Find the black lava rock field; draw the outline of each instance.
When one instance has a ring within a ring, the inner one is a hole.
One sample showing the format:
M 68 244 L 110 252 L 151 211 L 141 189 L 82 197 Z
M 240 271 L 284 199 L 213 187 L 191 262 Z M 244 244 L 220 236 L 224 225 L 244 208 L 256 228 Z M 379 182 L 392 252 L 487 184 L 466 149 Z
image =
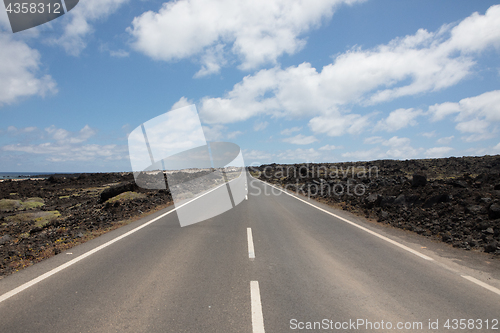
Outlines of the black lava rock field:
M 453 246 L 467 250 L 476 250 L 494 254 L 498 259 L 500 254 L 500 155 L 493 156 L 411 160 L 382 160 L 367 162 L 283 165 L 273 164 L 250 168 L 251 175 L 265 181 L 283 187 L 288 190 L 366 217 L 374 219 L 382 223 L 407 230 L 448 243 Z

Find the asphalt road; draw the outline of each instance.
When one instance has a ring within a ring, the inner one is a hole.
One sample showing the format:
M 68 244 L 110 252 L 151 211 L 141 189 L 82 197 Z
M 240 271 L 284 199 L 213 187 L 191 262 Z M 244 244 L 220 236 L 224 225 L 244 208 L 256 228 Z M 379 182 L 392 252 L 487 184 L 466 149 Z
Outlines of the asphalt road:
M 151 223 L 152 219 L 161 215 L 164 211 L 112 232 L 8 277 L 0 280 L 0 332 L 265 332 L 313 331 L 350 332 L 468 332 L 500 332 L 500 281 L 496 263 L 489 269 L 478 269 L 447 258 L 446 254 L 422 246 L 400 232 L 382 228 L 316 203 L 321 210 L 256 180 L 249 180 L 249 197 L 233 209 L 206 221 L 181 228 L 175 211 Z M 429 329 L 429 320 L 435 325 L 437 319 L 438 329 Z M 347 218 L 351 223 L 332 215 L 328 212 Z M 32 281 L 48 272 L 40 282 Z M 449 330 L 444 326 L 449 318 Z

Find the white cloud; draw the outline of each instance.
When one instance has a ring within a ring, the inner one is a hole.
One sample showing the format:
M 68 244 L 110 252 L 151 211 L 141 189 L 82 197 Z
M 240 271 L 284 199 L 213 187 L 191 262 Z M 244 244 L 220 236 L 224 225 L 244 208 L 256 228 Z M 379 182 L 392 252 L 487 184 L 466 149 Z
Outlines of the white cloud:
M 328 144 L 326 145 L 321 147 L 317 150 L 324 151 L 328 151 L 343 148 L 341 147 L 332 145 L 328 145 Z
M 40 135 L 40 133 L 37 127 L 30 126 L 30 127 L 21 128 L 17 128 L 14 126 L 8 126 L 6 130 L 7 131 L 4 131 L 0 130 L 0 134 L 6 132 L 10 137 L 27 135 L 28 133 L 31 137 L 35 137 Z
M 411 140 L 408 138 L 400 138 L 396 136 L 395 136 L 387 140 L 382 142 L 383 145 L 393 147 L 398 147 L 405 146 L 409 145 L 409 144 Z
M 127 158 L 127 150 L 126 146 L 90 144 L 82 144 L 98 132 L 87 125 L 79 131 L 75 133 L 53 126 L 46 128 L 45 131 L 50 138 L 45 137 L 41 131 L 39 137 L 33 138 L 37 141 L 46 141 L 42 143 L 16 143 L 0 147 L 0 151 L 22 153 L 33 155 L 46 155 L 45 160 L 52 162 L 79 161 L 117 160 Z M 19 130 L 11 126 L 8 131 L 29 133 L 37 131 L 37 127 L 29 127 Z M 33 139 L 29 137 L 24 137 L 22 142 Z
M 421 148 L 415 148 L 411 146 L 409 138 L 400 138 L 396 136 L 384 141 L 381 137 L 373 137 L 365 139 L 365 143 L 375 144 L 380 143 L 381 145 L 368 150 L 362 150 L 343 153 L 342 157 L 355 160 L 372 160 L 389 158 L 394 159 L 406 159 L 419 157 L 418 156 L 425 150 Z
M 57 129 L 53 124 L 52 126 L 45 129 L 45 130 L 48 134 L 52 136 L 52 138 L 56 140 L 56 141 L 63 142 L 67 140 L 70 135 L 70 132 L 64 129 Z
M 301 134 L 299 134 L 293 137 L 283 139 L 282 141 L 285 142 L 293 144 L 302 145 L 307 145 L 315 142 L 318 141 L 314 136 L 305 136 Z
M 379 147 L 378 147 L 368 150 L 362 150 L 350 152 L 343 153 L 342 156 L 343 158 L 351 160 L 362 160 L 367 161 L 379 159 L 384 158 L 385 156 L 381 151 Z
M 406 109 L 401 108 L 391 112 L 387 118 L 383 120 L 381 120 L 376 124 L 374 129 L 375 131 L 380 130 L 390 132 L 396 131 L 409 126 L 414 126 L 418 123 L 414 119 L 424 113 L 420 110 L 416 110 L 412 108 Z
M 270 115 L 276 117 L 289 116 L 296 117 L 322 115 L 340 116 L 337 110 L 338 102 L 335 95 L 330 92 L 329 82 L 319 82 L 323 79 L 310 64 L 304 63 L 298 66 L 282 70 L 276 67 L 271 69 L 262 70 L 253 75 L 247 76 L 222 98 L 205 98 L 201 99 L 200 114 L 205 122 L 212 123 L 226 123 L 242 121 L 258 115 Z
M 173 105 L 170 110 L 174 110 L 177 109 L 187 106 L 192 105 L 193 103 L 192 101 L 183 96 L 175 103 Z
M 109 53 L 111 57 L 121 58 L 128 57 L 130 53 L 122 49 L 114 50 L 110 49 L 109 45 L 106 43 L 101 43 L 100 47 L 99 48 L 100 51 L 103 52 Z
M 500 142 L 495 146 L 493 147 L 493 151 L 500 153 Z
M 461 122 L 457 124 L 456 129 L 460 131 L 460 132 L 471 133 L 484 133 L 489 125 L 489 122 L 482 120 L 476 118 L 468 121 Z
M 273 156 L 271 153 L 263 151 L 255 150 L 245 150 L 245 149 L 241 152 L 243 152 L 243 156 L 245 161 L 245 163 L 249 163 L 246 165 L 252 164 L 252 162 L 256 164 L 261 164 L 264 162 L 272 160 Z
M 449 144 L 454 138 L 453 134 L 452 136 L 446 137 L 441 138 L 436 141 L 437 143 L 438 144 L 442 145 L 447 144 Z
M 492 122 L 496 122 L 500 121 L 500 90 L 495 90 L 473 97 L 462 99 L 458 103 L 448 102 L 431 106 L 428 111 L 431 116 L 431 121 L 438 121 L 443 119 L 447 116 L 453 114 L 457 114 L 455 121 L 463 121 L 472 117 L 479 117 Z
M 388 158 L 403 159 L 409 159 L 416 158 L 421 153 L 423 149 L 416 149 L 410 146 L 404 146 L 402 147 L 392 148 L 385 152 L 385 156 L 390 157 Z
M 431 114 L 431 121 L 439 121 L 452 114 L 459 113 L 460 111 L 460 107 L 459 103 L 458 103 L 444 102 L 446 103 L 436 104 L 434 105 L 429 107 L 428 113 Z
M 491 152 L 488 148 L 482 148 L 477 147 L 473 148 L 469 148 L 465 150 L 467 156 L 482 156 L 488 154 L 492 153 Z
M 466 142 L 473 142 L 491 139 L 492 138 L 494 137 L 494 134 L 490 133 L 482 133 L 478 134 L 474 134 L 467 136 L 461 137 L 462 140 Z
M 110 50 L 109 52 L 112 57 L 122 58 L 124 57 L 128 57 L 130 53 L 124 50 L 120 49 L 118 50 Z
M 371 136 L 373 137 L 369 137 L 364 140 L 364 144 L 376 144 L 381 143 L 385 140 L 381 137 L 379 136 Z
M 267 63 L 275 64 L 282 54 L 293 54 L 302 49 L 306 42 L 301 36 L 309 30 L 319 27 L 323 20 L 330 19 L 336 7 L 343 3 L 352 4 L 358 0 L 300 0 L 296 1 L 282 0 L 242 0 L 238 1 L 228 0 L 180 0 L 173 2 L 166 2 L 158 12 L 149 11 L 134 19 L 131 27 L 126 29 L 133 38 L 133 48 L 157 60 L 169 61 L 197 56 L 201 57 L 202 68 L 195 76 L 202 76 L 218 72 L 226 62 L 226 58 L 232 55 L 238 57 L 241 62 L 240 68 L 245 70 L 252 69 Z
M 500 143 L 498 143 L 498 144 L 494 146 L 484 147 L 475 147 L 467 149 L 464 151 L 470 156 L 476 156 L 493 155 L 500 154 Z
M 427 149 L 425 153 L 425 156 L 431 158 L 436 158 L 447 157 L 449 153 L 450 152 L 455 149 L 448 147 L 435 147 L 433 148 Z
M 224 44 L 219 44 L 215 46 L 206 50 L 204 55 L 201 58 L 202 67 L 194 76 L 195 78 L 199 78 L 220 72 L 222 66 L 226 65 L 227 61 L 224 57 Z
M 213 126 L 202 126 L 205 137 L 207 141 L 216 141 L 221 140 L 224 136 L 223 132 L 227 129 L 225 126 L 221 125 L 215 125 Z
M 280 152 L 274 155 L 276 160 L 285 162 L 288 161 L 296 161 L 307 162 L 305 163 L 317 161 L 321 158 L 322 154 L 313 148 L 305 149 L 298 148 L 294 150 L 288 150 Z
M 57 128 L 53 125 L 44 130 L 60 145 L 68 143 L 71 144 L 77 144 L 86 141 L 97 133 L 97 131 L 91 128 L 86 124 L 78 133 L 74 134 L 64 129 Z
M 57 93 L 56 82 L 48 75 L 40 74 L 40 55 L 38 51 L 30 48 L 27 44 L 21 41 L 16 41 L 10 34 L 4 33 L 0 33 L 0 106 L 13 103 L 24 97 L 38 95 L 43 97 L 47 94 L 53 94 Z
M 116 145 L 103 145 L 93 144 L 78 146 L 73 146 L 69 144 L 59 145 L 51 143 L 43 143 L 45 144 L 31 145 L 26 145 L 16 144 L 4 146 L 1 149 L 5 151 L 17 152 L 40 155 L 48 155 L 46 159 L 48 161 L 54 162 L 77 161 L 94 161 L 103 159 L 108 160 L 116 160 L 125 159 L 127 150 L 126 147 L 119 147 Z
M 461 100 L 458 104 L 460 109 L 457 118 L 458 121 L 462 121 L 468 119 L 472 117 L 480 117 L 488 121 L 495 122 L 500 121 L 500 90 L 497 90 L 484 93 L 475 97 L 467 98 Z
M 397 38 L 384 45 L 380 45 L 370 50 L 355 48 L 337 56 L 332 64 L 325 66 L 319 72 L 308 63 L 304 63 L 283 69 L 277 67 L 260 71 L 252 75 L 247 76 L 223 97 L 206 97 L 201 100 L 200 114 L 207 123 L 227 123 L 247 120 L 253 116 L 262 115 L 298 117 L 325 117 L 349 123 L 358 121 L 357 127 L 363 128 L 368 119 L 361 119 L 362 115 L 342 114 L 342 109 L 351 104 L 368 105 L 389 101 L 399 97 L 436 91 L 455 85 L 472 73 L 475 62 L 474 58 L 481 51 L 500 43 L 500 33 L 492 32 L 497 26 L 496 21 L 500 21 L 500 5 L 490 7 L 485 15 L 473 14 L 473 19 L 465 19 L 454 28 L 450 25 L 445 25 L 436 32 L 428 32 L 422 29 L 414 35 Z M 326 118 L 319 118 L 311 120 L 310 127 L 316 128 L 318 133 L 327 133 L 332 136 L 350 133 L 345 124 L 323 123 Z M 411 125 L 418 113 L 417 109 L 403 114 L 410 117 L 406 121 L 406 126 Z M 474 41 L 458 42 L 462 35 L 474 34 Z M 470 32 L 463 32 L 464 25 L 470 27 Z M 354 127 L 350 132 L 357 132 Z
M 417 157 L 423 150 L 422 148 L 417 149 L 412 147 L 410 144 L 411 139 L 407 138 L 400 138 L 395 136 L 383 142 L 382 141 L 382 145 L 390 147 L 384 154 L 385 157 L 400 159 L 404 159 L 413 158 Z
M 362 132 L 365 128 L 369 126 L 370 122 L 369 121 L 370 115 L 364 116 L 356 114 L 351 114 L 343 115 L 339 114 L 336 116 L 324 116 L 316 117 L 312 118 L 309 122 L 309 128 L 316 133 L 324 133 L 330 136 L 340 136 L 346 133 L 351 134 L 358 134 Z
M 490 47 L 500 48 L 500 22 L 499 18 L 500 14 L 500 5 L 490 6 L 485 15 L 481 15 L 477 12 L 465 19 L 452 29 L 451 33 L 451 37 L 448 43 L 451 49 L 457 49 L 466 52 L 478 52 Z
M 395 52 L 401 56 L 394 59 L 400 62 L 394 66 L 396 71 L 402 70 L 400 74 L 404 73 L 415 80 L 410 85 L 381 91 L 374 95 L 371 100 L 375 101 L 386 100 L 399 96 L 409 95 L 430 90 L 437 90 L 454 85 L 470 73 L 472 67 L 475 63 L 471 56 L 491 47 L 500 48 L 500 5 L 495 5 L 490 7 L 484 15 L 475 13 L 463 20 L 449 31 L 451 25 L 445 25 L 435 33 L 429 33 L 421 28 L 416 35 L 407 37 L 398 41 L 393 41 L 394 45 L 389 44 L 388 49 L 383 48 L 379 50 L 386 52 Z M 450 37 L 443 41 L 448 30 Z M 413 66 L 412 70 L 406 66 Z M 389 60 L 390 56 L 383 59 Z
M 80 1 L 77 6 L 63 17 L 62 18 L 64 27 L 62 36 L 50 40 L 51 43 L 61 45 L 67 53 L 76 56 L 78 56 L 81 52 L 86 47 L 87 43 L 85 38 L 94 31 L 90 23 L 91 22 L 105 18 L 116 11 L 119 7 L 129 0 L 86 0 L 84 1 Z M 123 55 L 126 54 L 122 52 L 117 54 Z
M 269 124 L 269 123 L 265 121 L 263 122 L 256 122 L 253 127 L 254 131 L 261 131 L 265 129 Z
M 222 125 L 217 125 L 209 126 L 203 125 L 205 126 L 202 126 L 205 137 L 207 141 L 220 141 L 224 139 L 233 139 L 242 134 L 244 133 L 240 131 L 227 132 L 228 128 L 227 127 Z
M 313 148 L 305 149 L 301 148 L 284 150 L 280 150 L 273 152 L 254 150 L 242 150 L 246 165 L 259 165 L 272 162 L 277 163 L 306 163 L 326 161 L 333 162 L 334 157 L 332 154 L 332 149 L 340 149 L 341 147 L 327 145 L 317 150 Z
M 332 156 L 330 151 L 319 151 L 312 148 L 306 149 L 299 148 L 295 149 L 290 149 L 282 151 L 271 152 L 255 150 L 242 150 L 246 165 L 259 165 L 272 162 L 277 163 L 311 163 L 323 161 L 327 161 L 332 162 Z
M 462 138 L 464 141 L 469 142 L 484 140 L 491 138 L 496 130 L 495 124 L 500 122 L 500 90 L 495 90 L 473 97 L 463 99 L 456 103 L 452 102 L 447 102 L 429 107 L 428 113 L 431 117 L 431 121 L 439 121 L 450 115 L 454 115 L 454 120 L 457 124 L 456 129 L 463 133 L 473 133 L 472 135 Z
M 290 135 L 301 130 L 303 128 L 301 127 L 293 127 L 291 128 L 282 130 L 280 133 L 282 135 Z
M 242 134 L 244 133 L 241 131 L 234 131 L 229 133 L 225 136 L 229 139 L 233 139 Z
M 98 133 L 97 132 L 97 131 L 91 128 L 87 125 L 84 125 L 86 126 L 79 131 L 78 139 L 82 141 L 79 142 L 87 141 L 88 139 Z
M 432 132 L 427 132 L 421 133 L 421 135 L 427 138 L 431 138 L 436 136 L 436 132 L 434 131 L 430 131 Z

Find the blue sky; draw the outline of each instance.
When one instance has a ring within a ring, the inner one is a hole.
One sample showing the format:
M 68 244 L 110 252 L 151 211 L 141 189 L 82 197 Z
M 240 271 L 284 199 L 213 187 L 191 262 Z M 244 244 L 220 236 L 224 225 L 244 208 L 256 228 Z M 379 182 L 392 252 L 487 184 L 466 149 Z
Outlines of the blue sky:
M 0 172 L 35 171 L 58 172 L 130 171 L 126 135 L 143 122 L 183 105 L 196 104 L 208 141 L 233 141 L 243 149 L 246 164 L 350 161 L 384 159 L 405 159 L 494 154 L 500 154 L 500 6 L 493 1 L 309 0 L 300 1 L 278 0 L 184 0 L 174 1 L 80 0 L 79 5 L 66 15 L 47 24 L 12 35 L 4 7 L 0 12 Z

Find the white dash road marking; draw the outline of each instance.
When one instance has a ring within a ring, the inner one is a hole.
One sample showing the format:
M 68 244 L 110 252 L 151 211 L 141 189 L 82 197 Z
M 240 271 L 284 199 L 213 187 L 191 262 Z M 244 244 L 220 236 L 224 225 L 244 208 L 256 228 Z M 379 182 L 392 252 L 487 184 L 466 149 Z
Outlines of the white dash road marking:
M 289 193 L 279 188 L 261 181 L 263 184 L 267 185 L 277 189 L 288 195 L 309 205 L 332 216 L 345 222 L 356 227 L 377 237 L 392 244 L 401 248 L 426 260 L 433 261 L 434 259 L 418 252 L 404 245 L 392 240 L 373 231 L 369 229 L 359 225 L 344 218 L 328 211 L 308 202 Z
M 136 228 L 131 230 L 126 233 L 111 240 L 83 254 L 78 257 L 71 260 L 64 264 L 59 266 L 40 276 L 32 280 L 27 282 L 16 288 L 0 296 L 0 303 L 19 293 L 44 280 L 49 277 L 82 260 L 124 238 L 155 222 L 164 217 L 172 213 L 178 209 L 188 204 L 221 187 L 226 185 L 225 183 L 197 197 L 192 200 L 181 205 L 147 222 Z
M 252 232 L 251 228 L 247 228 L 247 234 L 248 250 L 248 254 L 250 259 L 255 259 L 255 252 L 254 248 Z
M 470 276 L 462 275 L 462 277 L 480 286 L 497 294 L 500 295 L 500 289 L 496 288 L 485 283 Z
M 265 333 L 264 324 L 261 301 L 259 285 L 258 281 L 250 281 L 251 299 L 252 323 L 253 333 Z

